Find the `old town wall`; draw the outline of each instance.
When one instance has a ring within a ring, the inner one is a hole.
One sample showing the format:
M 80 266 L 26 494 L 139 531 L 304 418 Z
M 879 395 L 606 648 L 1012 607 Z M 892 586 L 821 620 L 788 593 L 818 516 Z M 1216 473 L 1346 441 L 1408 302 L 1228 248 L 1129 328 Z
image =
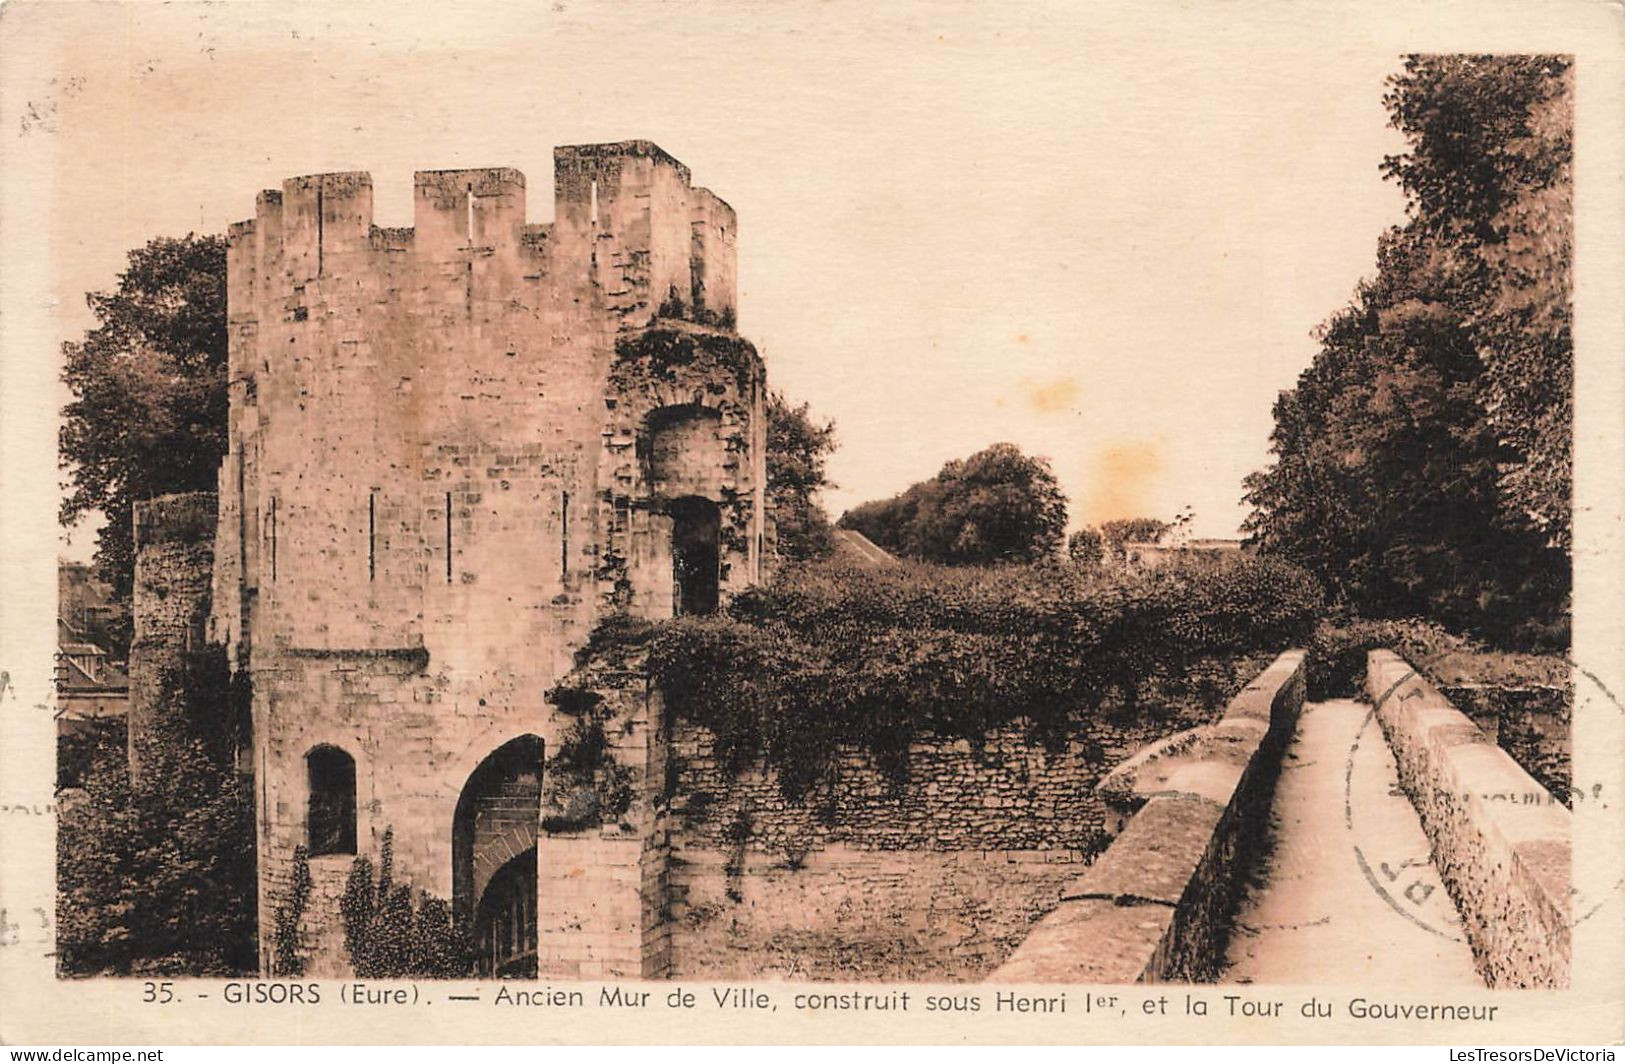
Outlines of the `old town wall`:
M 966 980 L 981 978 L 1004 960 L 1110 837 L 1116 818 L 1094 787 L 1104 774 L 1146 744 L 1189 723 L 1171 715 L 1084 721 L 1062 749 L 1047 750 L 1018 724 L 993 731 L 976 747 L 963 740 L 929 736 L 911 745 L 905 781 L 893 781 L 864 750 L 847 749 L 839 755 L 835 785 L 793 802 L 782 795 L 776 774 L 758 764 L 736 774 L 714 758 L 710 733 L 680 720 L 673 725 L 670 892 L 672 973 L 681 977 L 718 979 L 768 975 L 831 979 Z

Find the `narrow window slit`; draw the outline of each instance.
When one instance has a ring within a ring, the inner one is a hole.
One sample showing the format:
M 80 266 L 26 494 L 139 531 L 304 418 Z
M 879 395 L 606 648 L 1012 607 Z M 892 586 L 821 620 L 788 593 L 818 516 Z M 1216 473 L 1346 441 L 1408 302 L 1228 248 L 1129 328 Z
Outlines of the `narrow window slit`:
M 322 276 L 324 259 L 324 192 L 323 187 L 318 178 L 316 194 L 316 203 L 317 241 L 318 262 L 317 277 Z
M 596 179 L 591 180 L 590 197 L 590 223 L 597 226 L 599 216 L 598 183 Z
M 452 552 L 453 548 L 452 539 L 452 515 L 451 511 L 452 499 L 452 494 L 448 490 L 445 494 L 445 542 L 446 564 L 446 583 L 451 584 L 453 567 Z
M 277 524 L 277 499 L 273 496 L 270 501 L 269 525 L 271 581 L 275 582 L 277 578 L 278 529 Z
M 569 576 L 569 511 L 570 495 L 566 490 L 561 497 L 561 582 L 567 583 Z
M 466 204 L 465 235 L 468 242 L 471 246 L 474 241 L 474 223 L 475 197 L 472 191 L 471 183 L 467 189 Z
M 369 582 L 374 582 L 376 573 L 376 492 L 369 492 L 368 560 L 369 564 Z

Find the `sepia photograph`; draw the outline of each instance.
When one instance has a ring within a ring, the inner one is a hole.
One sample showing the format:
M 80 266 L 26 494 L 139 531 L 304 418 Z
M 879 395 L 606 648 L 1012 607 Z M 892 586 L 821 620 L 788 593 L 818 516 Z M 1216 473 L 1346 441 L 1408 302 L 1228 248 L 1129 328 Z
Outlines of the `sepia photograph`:
M 1412 26 L 1328 3 L 1294 30 L 1285 5 L 1015 6 L 685 3 L 381 6 L 32 3 L 0 11 L 4 353 L 7 610 L 0 984 L 13 1001 L 176 1004 L 166 1029 L 125 1023 L 126 1044 L 255 1041 L 213 1009 L 299 1008 L 312 1024 L 272 1041 L 444 1041 L 453 1019 L 475 1040 L 703 1041 L 736 1016 L 762 1041 L 1203 1041 L 1618 1042 L 1620 896 L 1619 442 L 1618 249 L 1576 259 L 1618 229 L 1619 13 L 1578 1 L 1563 32 L 1524 29 L 1541 4 L 1508 4 L 1505 30 L 1445 34 L 1445 4 Z M 85 1042 L 100 1025 L 46 1008 L 4 1020 L 0 1040 Z M 1615 1002 L 1562 1029 L 1541 1018 L 1567 995 Z M 397 1008 L 344 1035 L 327 1024 L 340 1005 Z M 1591 67 L 1577 28 L 1595 23 L 1616 38 Z

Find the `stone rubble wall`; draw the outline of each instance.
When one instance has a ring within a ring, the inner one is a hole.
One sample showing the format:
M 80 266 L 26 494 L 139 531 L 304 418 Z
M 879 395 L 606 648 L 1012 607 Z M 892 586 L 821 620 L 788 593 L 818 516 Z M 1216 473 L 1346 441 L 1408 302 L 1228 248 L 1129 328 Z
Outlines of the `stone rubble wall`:
M 180 686 L 185 680 L 189 657 L 203 650 L 205 630 L 211 605 L 216 495 L 207 491 L 166 495 L 135 503 L 133 516 L 136 559 L 132 598 L 134 633 L 129 662 L 128 746 L 132 778 L 139 776 L 142 747 L 151 740 L 163 714 L 177 712 L 186 695 Z
M 1260 851 L 1284 749 L 1292 733 L 1304 699 L 1303 651 L 1285 652 L 1229 703 L 1221 720 L 1158 764 L 1159 789 L 1151 791 L 1109 848 L 1088 869 L 1062 889 L 1060 900 L 989 978 L 998 982 L 1111 983 L 1212 980 L 1218 973 L 1240 891 Z
M 819 979 L 974 981 L 1001 963 L 1105 840 L 1113 815 L 1093 790 L 1101 775 L 1148 743 L 1191 722 L 1171 716 L 1096 721 L 1074 736 L 1065 749 L 1047 752 L 1018 725 L 993 731 L 975 750 L 964 740 L 933 737 L 912 745 L 907 783 L 896 787 L 864 751 L 848 750 L 839 758 L 839 785 L 795 803 L 782 795 L 776 775 L 758 765 L 736 774 L 713 758 L 710 732 L 680 720 L 672 724 L 670 907 L 672 976 L 713 979 L 773 976 Z
M 747 852 L 737 869 L 729 867 L 730 853 L 713 849 L 685 849 L 673 875 L 682 901 L 672 904 L 673 977 L 714 981 L 761 979 L 952 982 L 975 981 L 1006 957 L 1036 920 L 1057 902 L 1061 890 L 1083 867 L 1081 854 L 1068 850 L 874 850 L 833 842 L 793 867 L 782 856 L 755 850 Z
M 1417 809 L 1441 875 L 1461 915 L 1477 967 L 1491 987 L 1567 987 L 1571 945 L 1571 813 L 1507 753 L 1394 652 L 1379 649 L 1368 654 L 1367 691 L 1397 762 L 1401 785 Z

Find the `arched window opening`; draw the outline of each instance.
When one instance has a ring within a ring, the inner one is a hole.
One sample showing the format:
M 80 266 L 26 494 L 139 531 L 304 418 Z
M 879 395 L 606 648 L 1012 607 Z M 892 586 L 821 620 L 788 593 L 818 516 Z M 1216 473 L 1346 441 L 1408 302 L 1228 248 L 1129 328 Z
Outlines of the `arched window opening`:
M 720 577 L 720 510 L 714 502 L 700 497 L 685 497 L 668 504 L 668 512 L 672 520 L 673 603 L 678 616 L 713 613 L 718 609 Z
M 309 855 L 313 857 L 328 854 L 354 854 L 356 850 L 356 772 L 354 759 L 340 748 L 325 745 L 313 748 L 307 756 L 309 798 L 307 822 Z
M 730 458 L 723 436 L 720 412 L 702 405 L 689 404 L 658 408 L 647 416 L 640 442 L 640 454 L 645 464 L 648 491 L 657 499 L 673 499 L 688 495 L 713 496 L 718 478 Z

